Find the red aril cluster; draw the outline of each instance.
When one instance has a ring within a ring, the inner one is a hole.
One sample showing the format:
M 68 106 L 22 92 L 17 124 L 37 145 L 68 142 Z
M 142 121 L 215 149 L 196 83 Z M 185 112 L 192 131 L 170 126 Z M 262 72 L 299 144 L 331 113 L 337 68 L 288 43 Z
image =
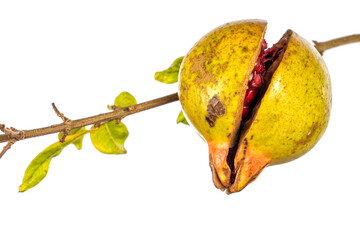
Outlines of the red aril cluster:
M 249 79 L 243 107 L 242 118 L 245 119 L 249 116 L 249 113 L 251 109 L 252 105 L 255 101 L 260 89 L 264 86 L 264 76 L 266 71 L 265 60 L 265 56 L 270 53 L 274 50 L 271 48 L 266 51 L 264 50 L 267 48 L 267 44 L 265 40 L 263 40 L 262 46 L 259 55 Z

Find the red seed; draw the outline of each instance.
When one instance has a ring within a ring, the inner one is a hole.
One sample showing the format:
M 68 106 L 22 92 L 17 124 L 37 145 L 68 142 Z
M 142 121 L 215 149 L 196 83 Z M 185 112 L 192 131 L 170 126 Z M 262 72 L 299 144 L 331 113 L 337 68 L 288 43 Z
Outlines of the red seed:
M 265 55 L 267 55 L 272 54 L 275 50 L 275 48 L 273 47 L 271 48 L 269 48 L 265 50 Z
M 253 78 L 253 74 L 254 75 L 252 72 L 249 78 L 248 82 L 251 82 Z M 248 84 L 249 86 L 249 83 Z
M 260 74 L 256 74 L 256 72 L 251 83 L 251 86 L 255 88 L 257 88 L 261 87 L 262 83 L 262 76 Z
M 261 64 L 257 65 L 256 65 L 254 69 L 255 71 L 260 72 L 264 70 L 264 66 Z
M 254 69 L 256 71 L 261 71 L 263 68 L 263 64 L 261 62 L 260 58 L 258 58 L 255 64 Z
M 266 49 L 267 47 L 267 42 L 264 40 L 263 39 L 262 45 L 263 49 Z
M 244 118 L 248 115 L 249 111 L 248 107 L 243 106 L 245 107 L 243 107 L 242 118 Z
M 255 91 L 257 90 L 253 89 L 250 88 L 246 93 L 246 98 L 245 96 L 244 104 L 245 106 L 249 106 L 253 101 L 255 97 L 257 92 Z

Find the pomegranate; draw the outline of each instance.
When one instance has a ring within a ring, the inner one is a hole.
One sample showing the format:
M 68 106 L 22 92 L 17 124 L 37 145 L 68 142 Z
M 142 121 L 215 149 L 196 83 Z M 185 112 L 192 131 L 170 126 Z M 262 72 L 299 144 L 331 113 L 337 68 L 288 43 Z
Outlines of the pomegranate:
M 265 167 L 294 160 L 309 151 L 316 144 L 323 134 L 328 124 L 331 106 L 331 89 L 330 78 L 325 64 L 320 55 L 313 46 L 293 31 L 289 29 L 278 42 L 268 49 L 264 38 L 267 22 L 262 20 L 244 20 L 226 24 L 215 29 L 199 40 L 186 56 L 183 61 L 179 75 L 179 98 L 186 117 L 208 144 L 209 148 L 209 160 L 215 186 L 229 193 L 240 191 L 256 178 Z

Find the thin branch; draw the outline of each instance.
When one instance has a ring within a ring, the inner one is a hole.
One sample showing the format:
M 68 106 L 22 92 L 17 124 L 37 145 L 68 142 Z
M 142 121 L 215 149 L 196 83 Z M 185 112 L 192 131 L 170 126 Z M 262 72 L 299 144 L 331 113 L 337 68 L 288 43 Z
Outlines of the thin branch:
M 59 116 L 63 121 L 63 122 L 66 126 L 63 131 L 63 135 L 61 139 L 60 138 L 59 142 L 64 143 L 66 138 L 70 132 L 71 130 L 71 128 L 69 128 L 69 124 L 70 125 L 72 121 L 68 118 L 62 113 L 61 113 L 55 105 L 56 104 L 52 103 L 52 106 L 54 110 L 58 117 Z
M 54 110 L 58 117 L 60 117 L 63 121 L 64 123 L 72 121 L 70 119 L 66 117 L 63 113 L 61 113 L 55 105 L 56 104 L 52 103 L 52 106 Z
M 315 45 L 315 47 L 319 52 L 322 56 L 326 50 L 336 47 L 351 43 L 360 42 L 360 34 L 354 34 L 356 35 L 352 35 L 334 39 L 329 41 L 321 42 L 313 41 Z
M 153 108 L 169 103 L 173 102 L 178 100 L 178 93 L 173 94 L 135 105 L 124 108 L 116 109 L 116 111 L 100 114 L 98 115 L 71 121 L 68 123 L 64 123 L 53 125 L 47 127 L 29 130 L 18 131 L 22 133 L 22 137 L 20 138 L 13 134 L 11 135 L 5 133 L 5 134 L 0 135 L 0 142 L 9 142 L 14 139 L 15 140 L 21 140 L 41 136 L 59 132 L 63 132 L 66 127 L 69 131 L 73 129 L 95 124 L 98 125 L 113 120 L 118 119 L 122 119 L 129 115 L 133 114 Z M 0 128 L 2 131 L 1 126 L 6 127 L 0 124 Z
M 15 139 L 10 139 L 12 140 L 9 140 L 6 146 L 5 146 L 0 154 L 0 160 L 4 155 L 11 147 L 16 141 Z

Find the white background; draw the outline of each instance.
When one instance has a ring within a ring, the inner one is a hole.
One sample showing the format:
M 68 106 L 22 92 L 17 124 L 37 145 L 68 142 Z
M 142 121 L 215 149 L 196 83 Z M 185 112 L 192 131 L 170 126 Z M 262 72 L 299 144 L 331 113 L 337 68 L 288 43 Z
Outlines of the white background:
M 243 191 L 229 196 L 213 187 L 208 163 L 207 146 L 190 127 L 174 123 L 181 105 L 177 102 L 128 117 L 124 121 L 131 133 L 125 145 L 129 154 L 110 156 L 99 153 L 92 147 L 89 136 L 85 137 L 83 150 L 78 151 L 71 145 L 51 163 L 48 175 L 39 185 L 25 193 L 17 192 L 27 165 L 44 148 L 57 140 L 56 134 L 17 142 L 0 161 L 0 239 L 249 239 L 359 239 L 360 207 L 359 184 L 360 180 L 359 135 L 360 44 L 353 44 L 327 51 L 324 56 L 332 78 L 333 104 L 331 119 L 327 132 L 312 151 L 294 162 L 265 169 L 258 179 Z M 360 18 L 356 1 L 328 1 L 320 4 L 315 1 L 186 1 L 64 1 L 0 1 L 0 122 L 21 129 L 32 129 L 61 122 L 50 107 L 53 101 L 71 120 L 107 112 L 107 107 L 121 91 L 129 91 L 141 102 L 176 92 L 178 86 L 162 84 L 153 80 L 153 74 L 168 67 L 174 59 L 187 53 L 194 43 L 210 30 L 229 21 L 252 18 L 266 19 L 269 23 L 266 38 L 270 44 L 276 42 L 287 29 L 291 28 L 306 39 L 322 41 L 360 32 Z

